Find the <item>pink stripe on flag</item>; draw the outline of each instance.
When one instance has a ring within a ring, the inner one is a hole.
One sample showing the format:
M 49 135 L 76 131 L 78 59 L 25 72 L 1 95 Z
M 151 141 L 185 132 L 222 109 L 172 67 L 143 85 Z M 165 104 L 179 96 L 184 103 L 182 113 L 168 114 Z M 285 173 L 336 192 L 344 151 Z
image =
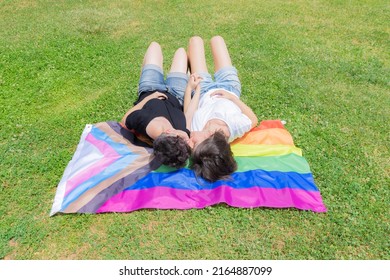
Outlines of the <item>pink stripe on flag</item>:
M 86 169 L 80 172 L 75 176 L 67 181 L 66 187 L 66 191 L 65 196 L 69 194 L 72 190 L 90 178 L 98 174 L 108 167 L 111 164 L 121 156 L 108 144 L 95 138 L 92 134 L 88 134 L 85 140 L 89 142 L 93 145 L 102 153 L 103 157 Z
M 221 186 L 211 190 L 191 190 L 175 189 L 168 187 L 156 187 L 140 190 L 128 190 L 118 194 L 109 199 L 98 209 L 97 213 L 108 212 L 128 212 L 144 208 L 161 209 L 183 209 L 202 208 L 220 203 L 226 203 L 231 206 L 244 208 L 259 207 L 286 208 L 293 207 L 304 210 L 310 210 L 316 212 L 326 212 L 327 210 L 322 201 L 321 192 L 287 188 L 281 189 L 254 187 L 239 189 L 233 188 L 229 186 Z

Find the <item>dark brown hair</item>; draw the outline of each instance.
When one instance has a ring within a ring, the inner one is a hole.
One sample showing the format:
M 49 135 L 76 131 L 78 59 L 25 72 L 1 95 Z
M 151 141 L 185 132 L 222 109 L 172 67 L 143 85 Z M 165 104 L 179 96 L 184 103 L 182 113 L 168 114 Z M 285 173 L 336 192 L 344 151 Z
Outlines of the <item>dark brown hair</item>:
M 185 166 L 187 161 L 191 154 L 191 149 L 184 139 L 178 136 L 168 135 L 164 133 L 157 137 L 153 143 L 154 152 L 153 153 L 158 160 L 163 164 L 176 168 L 181 168 Z
M 229 144 L 225 136 L 222 132 L 216 131 L 211 137 L 206 139 L 202 142 L 194 149 L 191 162 L 189 167 L 194 171 L 196 175 L 201 177 L 210 182 L 214 182 L 221 179 L 228 179 L 231 174 L 237 169 L 237 164 L 234 158 Z

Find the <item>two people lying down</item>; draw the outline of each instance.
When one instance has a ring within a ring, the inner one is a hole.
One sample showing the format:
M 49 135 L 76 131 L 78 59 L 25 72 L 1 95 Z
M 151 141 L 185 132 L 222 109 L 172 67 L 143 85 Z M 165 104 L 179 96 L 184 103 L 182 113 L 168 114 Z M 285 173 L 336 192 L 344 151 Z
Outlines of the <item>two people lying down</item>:
M 154 41 L 150 44 L 144 56 L 138 90 L 138 98 L 133 107 L 122 118 L 121 125 L 127 129 L 134 132 L 138 138 L 153 147 L 155 157 L 163 164 L 176 168 L 184 167 L 190 158 L 190 168 L 194 170 L 195 174 L 211 182 L 228 178 L 237 168 L 229 143 L 243 135 L 257 125 L 258 119 L 252 110 L 240 100 L 241 84 L 237 74 L 237 70 L 232 64 L 228 50 L 224 40 L 221 36 L 215 36 L 210 40 L 214 64 L 214 80 L 208 72 L 203 39 L 197 36 L 190 38 L 187 50 L 180 48 L 175 52 L 168 75 L 164 78 L 163 67 L 163 56 L 161 46 Z

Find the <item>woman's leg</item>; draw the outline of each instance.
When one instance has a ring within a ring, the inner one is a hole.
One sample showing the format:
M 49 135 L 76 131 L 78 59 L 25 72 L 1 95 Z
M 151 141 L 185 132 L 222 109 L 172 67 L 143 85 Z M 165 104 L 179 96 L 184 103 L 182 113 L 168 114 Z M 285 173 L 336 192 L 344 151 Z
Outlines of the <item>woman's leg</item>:
M 144 56 L 142 66 L 149 64 L 153 64 L 159 66 L 162 70 L 163 62 L 163 56 L 161 46 L 156 42 L 152 42 L 149 46 Z
M 163 56 L 161 47 L 157 42 L 152 42 L 149 46 L 144 56 L 141 71 L 139 83 L 138 94 L 140 95 L 145 92 L 153 92 L 157 91 L 164 92 L 166 91 L 166 86 L 164 81 L 163 66 Z
M 230 56 L 226 45 L 224 39 L 220 36 L 214 36 L 211 40 L 211 48 L 214 61 L 214 68 L 215 72 L 225 67 L 232 66 L 232 64 Z
M 202 38 L 198 36 L 195 36 L 189 39 L 188 52 L 189 64 L 191 73 L 208 73 L 207 65 L 205 56 L 204 43 Z
M 220 36 L 216 36 L 211 39 L 211 48 L 213 56 L 215 72 L 214 77 L 218 86 L 234 93 L 239 97 L 241 93 L 241 84 L 238 75 L 237 70 L 232 64 L 230 56 L 226 45 L 224 39 Z
M 188 82 L 188 77 L 187 73 L 188 67 L 188 59 L 187 54 L 184 48 L 179 48 L 175 53 L 172 62 L 169 74 L 167 76 L 166 83 L 168 92 L 173 95 L 178 99 L 181 104 L 183 104 L 185 90 Z
M 184 48 L 179 48 L 175 53 L 173 58 L 170 70 L 170 73 L 173 72 L 187 73 L 188 67 L 188 60 L 186 52 Z

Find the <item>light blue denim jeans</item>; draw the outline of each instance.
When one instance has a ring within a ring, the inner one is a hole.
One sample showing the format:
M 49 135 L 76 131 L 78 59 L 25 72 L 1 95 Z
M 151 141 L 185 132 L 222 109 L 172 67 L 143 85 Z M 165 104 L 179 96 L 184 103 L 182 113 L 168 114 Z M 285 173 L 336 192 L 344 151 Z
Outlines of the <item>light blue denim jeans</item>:
M 172 72 L 168 74 L 165 81 L 163 71 L 159 66 L 152 64 L 147 64 L 142 67 L 141 76 L 139 81 L 138 94 L 139 95 L 145 92 L 151 92 L 158 91 L 163 93 L 167 92 L 171 94 L 177 98 L 183 106 L 184 93 L 188 82 L 189 77 L 186 73 L 176 72 Z
M 241 94 L 241 84 L 237 73 L 237 69 L 232 66 L 227 67 L 223 67 L 214 74 L 214 81 L 209 73 L 198 73 L 203 78 L 201 82 L 201 95 L 207 92 L 212 89 L 221 88 L 235 93 L 239 98 Z

